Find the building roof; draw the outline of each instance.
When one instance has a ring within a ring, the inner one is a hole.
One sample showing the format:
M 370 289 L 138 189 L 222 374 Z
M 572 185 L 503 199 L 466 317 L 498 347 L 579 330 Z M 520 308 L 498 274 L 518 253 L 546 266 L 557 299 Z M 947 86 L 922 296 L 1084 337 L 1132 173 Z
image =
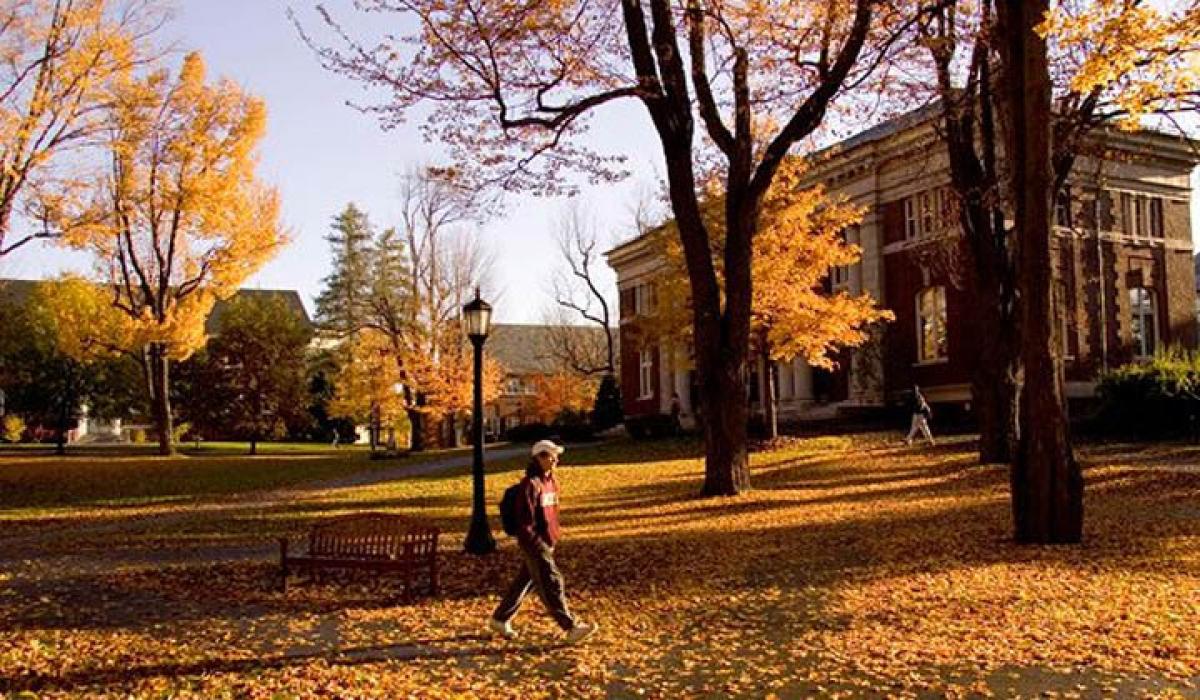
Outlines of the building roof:
M 485 352 L 500 363 L 510 374 L 549 374 L 560 370 L 561 366 L 554 351 L 557 334 L 567 333 L 576 336 L 571 340 L 603 347 L 606 343 L 603 329 L 596 325 L 584 326 L 568 326 L 525 324 L 494 324 L 491 329 L 485 347 Z
M 881 141 L 939 118 L 941 113 L 941 99 L 893 117 L 850 137 L 814 152 L 811 157 L 829 156 L 833 158 L 845 157 L 849 152 L 857 148 Z M 1143 127 L 1135 132 L 1123 132 L 1110 125 L 1102 127 L 1125 136 L 1140 136 L 1154 141 L 1164 146 L 1172 146 L 1193 162 L 1200 163 L 1200 141 L 1152 127 Z M 604 253 L 610 259 L 647 237 L 648 233 L 621 242 Z
M 307 326 L 311 328 L 313 324 L 298 292 L 294 290 L 239 289 L 233 298 L 278 298 Z M 53 283 L 53 280 L 0 279 L 0 302 L 23 304 L 28 300 L 37 285 L 43 282 Z M 218 331 L 221 319 L 228 307 L 230 301 L 218 301 L 206 321 L 205 332 L 211 335 Z
M 294 290 L 264 289 L 239 289 L 234 297 L 230 300 L 217 302 L 206 322 L 206 332 L 213 333 L 220 327 L 220 322 L 230 303 L 234 299 L 260 299 L 277 298 L 308 328 L 313 328 L 314 324 L 308 313 L 298 292 Z

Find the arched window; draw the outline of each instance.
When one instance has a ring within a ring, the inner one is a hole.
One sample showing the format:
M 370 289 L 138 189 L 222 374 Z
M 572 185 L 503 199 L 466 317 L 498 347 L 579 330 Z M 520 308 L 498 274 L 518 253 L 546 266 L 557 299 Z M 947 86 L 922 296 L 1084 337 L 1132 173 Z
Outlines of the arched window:
M 1152 289 L 1144 287 L 1134 287 L 1129 289 L 1129 294 L 1131 318 L 1131 331 L 1134 353 L 1138 357 L 1149 357 L 1154 354 L 1158 339 L 1156 299 Z
M 916 301 L 918 362 L 932 362 L 948 359 L 947 324 L 945 288 L 940 286 L 926 288 L 917 293 Z

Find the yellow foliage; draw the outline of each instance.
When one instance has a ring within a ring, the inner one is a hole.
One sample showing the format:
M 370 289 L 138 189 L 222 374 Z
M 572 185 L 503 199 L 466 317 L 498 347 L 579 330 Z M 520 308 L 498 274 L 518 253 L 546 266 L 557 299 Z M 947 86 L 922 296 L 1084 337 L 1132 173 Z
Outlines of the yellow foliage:
M 594 379 L 582 378 L 576 374 L 568 372 L 560 372 L 552 374 L 539 375 L 534 378 L 536 393 L 534 397 L 534 411 L 540 421 L 549 423 L 561 412 L 565 410 L 577 413 L 586 412 L 592 408 L 598 384 Z
M 1163 6 L 1156 3 L 1135 3 L 1124 0 L 1093 0 L 1081 8 L 1060 2 L 1051 12 L 1038 30 L 1057 44 L 1070 61 L 1074 70 L 1069 88 L 1082 96 L 1098 90 L 1125 129 L 1138 129 L 1142 117 L 1158 112 L 1194 111 L 1196 97 L 1200 92 L 1200 3 L 1192 2 Z
M 369 420 L 372 410 L 377 407 L 382 421 L 394 421 L 410 409 L 435 417 L 470 412 L 473 401 L 473 360 L 471 348 L 452 347 L 433 354 L 396 347 L 385 333 L 372 329 L 367 329 L 353 335 L 343 343 L 340 371 L 335 381 L 336 394 L 330 408 L 332 414 L 362 421 Z M 483 377 L 484 402 L 493 401 L 499 394 L 504 371 L 497 363 L 485 357 Z M 404 389 L 406 385 L 421 392 L 421 402 L 410 392 L 406 395 Z
M 0 101 L 0 227 L 0 254 L 16 247 L 40 232 L 28 233 L 14 241 L 5 241 L 13 215 L 26 207 L 37 217 L 44 206 L 55 207 L 82 184 L 59 156 L 94 138 L 104 125 L 103 104 L 109 99 L 112 79 L 144 56 L 144 28 L 135 26 L 148 15 L 119 12 L 111 0 L 0 0 L 0 84 L 4 85 Z
M 391 423 L 404 414 L 405 407 L 400 373 L 390 345 L 382 334 L 372 331 L 365 331 L 349 337 L 342 345 L 341 363 L 335 381 L 336 393 L 329 407 L 330 414 L 365 423 L 371 420 L 373 411 L 377 411 L 380 422 Z
M 16 579 L 1 598 L 0 659 L 14 693 L 31 687 L 42 697 L 261 697 L 682 698 L 699 696 L 860 698 L 1053 696 L 1133 698 L 1178 691 L 1191 698 L 1200 657 L 1200 519 L 1195 518 L 1200 447 L 1183 445 L 1082 445 L 1089 483 L 1086 547 L 1029 547 L 1011 543 L 1007 469 L 978 466 L 970 436 L 949 439 L 935 451 L 906 449 L 894 433 L 802 438 L 750 456 L 758 488 L 733 499 L 696 499 L 694 486 L 704 469 L 701 446 L 678 441 L 613 443 L 567 449 L 559 469 L 563 544 L 557 553 L 572 611 L 601 628 L 590 644 L 561 646 L 560 631 L 533 596 L 513 622 L 518 640 L 482 636 L 480 631 L 520 562 L 514 542 L 496 531 L 500 550 L 490 557 L 471 557 L 458 547 L 468 527 L 473 480 L 465 468 L 394 480 L 347 451 L 257 460 L 196 456 L 184 462 L 129 457 L 100 460 L 0 456 L 8 527 L 44 533 L 5 573 Z M 310 523 L 336 515 L 382 509 L 441 527 L 442 593 L 404 605 L 380 605 L 403 590 L 401 581 L 354 576 L 327 584 L 303 581 L 283 595 L 264 583 L 279 571 L 276 562 L 213 560 L 213 547 L 267 549 L 277 534 L 300 539 Z M 522 476 L 526 458 L 489 462 L 486 499 L 494 528 L 501 492 Z M 329 489 L 296 484 L 353 470 L 379 483 Z M 186 557 L 173 566 L 143 565 L 150 546 Z M 147 625 L 146 610 L 170 603 L 158 629 Z M 101 583 L 122 592 L 116 599 L 85 595 Z
M 823 282 L 834 267 L 854 265 L 862 255 L 859 247 L 845 242 L 842 232 L 860 222 L 864 212 L 841 196 L 828 195 L 823 186 L 804 183 L 806 167 L 801 159 L 788 159 L 782 166 L 763 203 L 760 226 L 752 248 L 752 333 L 761 342 L 765 341 L 773 360 L 789 360 L 801 356 L 812 366 L 832 367 L 831 355 L 843 348 L 858 346 L 867 339 L 868 325 L 894 318 L 890 312 L 879 309 L 870 294 L 853 295 L 845 291 L 827 292 Z M 642 326 L 651 338 L 688 338 L 691 332 L 690 290 L 681 243 L 673 223 L 658 230 L 652 243 L 666 264 L 654 283 L 654 313 Z M 712 187 L 705 206 L 706 223 L 714 240 L 714 264 L 723 279 L 723 196 Z
M 77 276 L 67 275 L 55 281 L 38 283 L 29 303 L 33 312 L 42 316 L 52 330 L 60 352 L 80 362 L 85 362 L 119 352 L 131 350 L 139 347 L 133 335 L 133 329 L 126 316 L 112 306 L 113 291 Z
M 257 181 L 255 149 L 265 131 L 265 104 L 229 80 L 207 83 L 202 57 L 194 53 L 187 56 L 177 77 L 162 69 L 142 78 L 126 75 L 118 82 L 109 116 L 111 138 L 105 143 L 110 161 L 87 198 L 59 202 L 54 214 L 69 246 L 93 252 L 102 268 L 109 270 L 116 307 L 125 313 L 131 343 L 161 345 L 171 358 L 185 358 L 205 342 L 204 323 L 216 301 L 230 297 L 245 280 L 275 254 L 286 239 L 279 226 L 279 200 L 277 192 Z

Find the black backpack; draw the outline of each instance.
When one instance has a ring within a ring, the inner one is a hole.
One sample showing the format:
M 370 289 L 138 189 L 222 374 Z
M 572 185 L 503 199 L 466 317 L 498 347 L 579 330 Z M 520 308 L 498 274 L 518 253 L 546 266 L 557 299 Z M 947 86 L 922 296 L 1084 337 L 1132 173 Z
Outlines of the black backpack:
M 517 536 L 520 527 L 516 517 L 516 503 L 517 499 L 521 498 L 521 492 L 522 482 L 519 482 L 506 489 L 499 503 L 499 510 L 503 529 L 505 533 L 511 536 Z

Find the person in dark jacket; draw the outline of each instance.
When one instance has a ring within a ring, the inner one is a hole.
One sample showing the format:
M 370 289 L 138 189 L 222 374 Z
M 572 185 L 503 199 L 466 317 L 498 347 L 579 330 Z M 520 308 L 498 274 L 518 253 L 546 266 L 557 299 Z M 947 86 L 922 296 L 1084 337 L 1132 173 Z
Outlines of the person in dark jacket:
M 914 384 L 909 404 L 909 410 L 912 416 L 910 430 L 905 439 L 905 444 L 910 445 L 918 433 L 922 434 L 928 441 L 931 446 L 935 444 L 929 425 L 932 415 L 932 410 L 918 386 Z
M 533 444 L 525 478 L 520 483 L 521 490 L 514 513 L 519 526 L 516 538 L 522 559 L 520 570 L 489 621 L 491 631 L 510 639 L 518 636 L 510 623 L 531 588 L 535 589 L 556 623 L 563 629 L 567 643 L 576 643 L 592 635 L 599 626 L 580 622 L 569 612 L 565 596 L 563 578 L 554 560 L 554 548 L 559 540 L 559 488 L 553 472 L 564 449 L 548 439 Z

